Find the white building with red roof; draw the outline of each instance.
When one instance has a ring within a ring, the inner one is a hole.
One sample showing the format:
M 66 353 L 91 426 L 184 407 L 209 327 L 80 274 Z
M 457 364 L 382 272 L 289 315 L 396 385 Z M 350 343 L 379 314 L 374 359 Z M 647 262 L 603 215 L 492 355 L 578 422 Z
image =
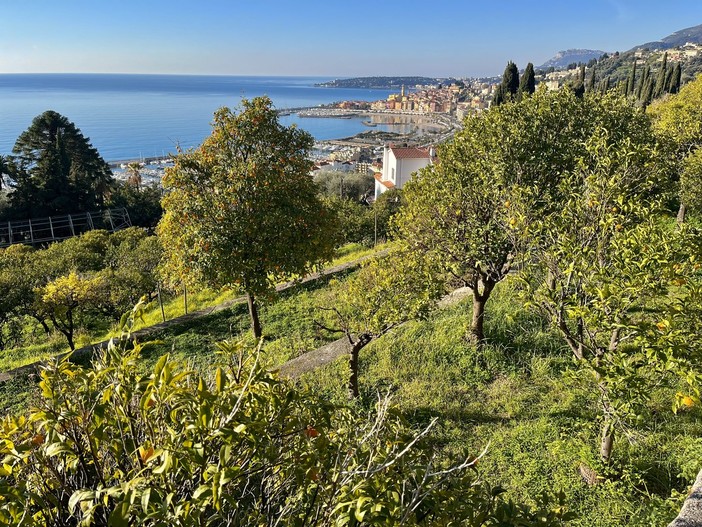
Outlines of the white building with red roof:
M 432 162 L 432 153 L 429 149 L 414 147 L 395 147 L 386 145 L 384 149 L 383 160 L 383 168 L 382 173 L 375 173 L 375 196 L 376 199 L 384 192 L 392 188 L 396 188 L 401 189 L 406 182 L 409 181 L 413 174 L 420 169 L 428 165 Z

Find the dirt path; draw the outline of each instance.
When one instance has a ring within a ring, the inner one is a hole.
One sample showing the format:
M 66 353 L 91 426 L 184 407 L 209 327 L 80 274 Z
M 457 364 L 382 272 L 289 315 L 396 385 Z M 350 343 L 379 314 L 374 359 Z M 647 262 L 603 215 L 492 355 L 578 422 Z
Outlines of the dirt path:
M 305 373 L 332 362 L 349 353 L 350 349 L 350 345 L 346 337 L 342 338 L 299 356 L 286 362 L 278 368 L 280 375 L 286 377 L 294 379 Z M 451 292 L 441 299 L 438 304 L 439 309 L 455 304 L 471 293 L 471 290 L 467 288 L 461 288 Z
M 140 339 L 161 331 L 229 308 L 237 304 L 246 303 L 246 296 L 241 296 L 211 307 L 195 311 L 133 332 L 131 336 Z M 337 274 L 356 267 L 370 258 L 385 256 L 390 249 L 385 249 L 352 261 L 327 268 L 319 272 L 312 273 L 299 280 L 290 281 L 276 286 L 276 291 L 281 292 L 299 285 L 314 281 L 327 276 Z M 39 366 L 43 365 L 47 361 L 39 361 L 0 373 L 0 383 L 3 383 L 19 375 L 26 375 L 36 372 Z M 74 350 L 73 356 L 78 359 L 92 355 L 94 349 L 107 346 L 109 339 Z

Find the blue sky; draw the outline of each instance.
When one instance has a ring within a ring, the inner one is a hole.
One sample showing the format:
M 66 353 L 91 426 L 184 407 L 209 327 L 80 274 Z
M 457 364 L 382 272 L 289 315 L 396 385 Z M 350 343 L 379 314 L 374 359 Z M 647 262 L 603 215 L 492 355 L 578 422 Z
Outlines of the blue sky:
M 149 73 L 352 76 L 381 75 L 475 76 L 500 75 L 508 59 L 523 67 L 530 61 L 538 66 L 564 48 L 583 48 L 622 51 L 647 41 L 659 39 L 677 30 L 702 23 L 702 0 L 502 0 L 498 1 L 448 0 L 421 1 L 409 0 L 177 0 L 0 0 L 0 73 L 59 72 Z

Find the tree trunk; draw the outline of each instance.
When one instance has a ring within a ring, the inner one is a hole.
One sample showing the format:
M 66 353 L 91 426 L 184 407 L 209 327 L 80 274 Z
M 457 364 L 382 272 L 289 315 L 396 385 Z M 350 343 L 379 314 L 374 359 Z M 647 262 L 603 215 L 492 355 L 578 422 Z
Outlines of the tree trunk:
M 256 339 L 260 339 L 262 335 L 261 327 L 256 300 L 253 294 L 247 292 L 247 298 L 248 306 L 253 334 Z
M 680 224 L 684 223 L 686 214 L 686 208 L 685 204 L 681 202 L 680 205 L 677 215 L 676 222 Z
M 471 341 L 480 346 L 484 341 L 484 314 L 486 301 L 482 296 L 474 294 L 473 301 L 473 309 L 470 333 Z
M 46 320 L 38 316 L 34 315 L 33 318 L 35 318 L 41 325 L 47 335 L 51 334 L 51 330 L 50 328 L 46 322 Z
M 478 284 L 473 289 L 473 308 L 470 335 L 470 341 L 481 347 L 485 340 L 484 329 L 484 324 L 485 306 L 495 285 L 493 281 L 486 281 L 483 285 L 483 290 L 481 294 Z
M 600 450 L 600 454 L 601 460 L 605 463 L 609 463 L 613 447 L 614 437 L 614 430 L 611 422 L 607 417 L 605 420 L 602 431 Z
M 368 334 L 361 334 L 355 342 L 352 342 L 351 348 L 349 354 L 349 364 L 350 372 L 348 384 L 348 395 L 351 400 L 358 398 L 360 393 L 359 390 L 358 376 L 359 370 L 359 356 L 360 352 L 372 339 Z

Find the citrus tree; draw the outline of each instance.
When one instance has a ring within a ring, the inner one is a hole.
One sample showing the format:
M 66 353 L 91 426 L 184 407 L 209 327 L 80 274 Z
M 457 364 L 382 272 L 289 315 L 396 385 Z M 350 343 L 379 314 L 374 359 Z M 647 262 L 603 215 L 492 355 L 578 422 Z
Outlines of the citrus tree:
M 358 374 L 359 370 L 359 354 L 364 347 L 406 321 L 426 316 L 442 292 L 442 286 L 426 261 L 408 258 L 403 252 L 394 252 L 386 257 L 373 259 L 345 282 L 332 282 L 330 290 L 320 310 L 325 316 L 316 322 L 319 327 L 345 336 L 349 346 L 349 365 L 348 394 L 351 399 L 359 396 Z
M 678 221 L 684 221 L 687 207 L 698 213 L 702 210 L 702 158 L 698 148 L 702 145 L 702 76 L 684 86 L 678 94 L 665 97 L 656 102 L 649 107 L 649 111 L 654 119 L 654 130 L 662 139 L 670 143 L 679 166 L 679 173 L 680 185 L 679 189 L 680 207 L 678 214 Z
M 262 335 L 257 306 L 257 297 L 270 295 L 276 281 L 305 273 L 316 264 L 330 257 L 335 244 L 334 217 L 320 201 L 310 174 L 312 164 L 308 156 L 314 141 L 309 134 L 294 127 L 283 127 L 278 120 L 278 115 L 267 96 L 244 101 L 238 114 L 224 107 L 215 113 L 212 133 L 197 150 L 180 154 L 174 160 L 175 166 L 167 169 L 163 181 L 166 194 L 163 200 L 164 215 L 157 228 L 166 252 L 166 274 L 176 280 L 200 280 L 214 287 L 239 286 L 247 295 L 253 333 L 257 338 Z
M 147 372 L 139 368 L 141 345 L 129 351 L 112 346 L 99 352 L 91 368 L 82 368 L 65 359 L 53 362 L 41 372 L 41 396 L 28 416 L 6 416 L 0 423 L 0 525 L 27 527 L 51 525 L 113 526 L 142 525 L 204 526 L 233 525 L 329 526 L 462 525 L 477 527 L 516 525 L 547 527 L 561 525 L 570 515 L 562 509 L 541 501 L 536 509 L 502 502 L 498 490 L 480 481 L 476 469 L 477 452 L 456 461 L 438 459 L 427 442 L 432 427 L 412 431 L 384 399 L 369 414 L 329 403 L 280 379 L 260 366 L 257 353 L 249 353 L 235 342 L 220 343 L 220 355 L 210 375 L 202 375 L 164 355 Z
M 658 185 L 666 179 L 658 165 L 659 153 L 653 144 L 636 144 L 629 140 L 614 141 L 607 130 L 602 129 L 586 142 L 587 155 L 582 158 L 577 169 L 563 177 L 561 184 L 565 198 L 560 209 L 528 225 L 534 245 L 525 277 L 527 303 L 541 312 L 561 334 L 576 359 L 575 378 L 589 386 L 598 402 L 601 425 L 600 457 L 606 462 L 610 460 L 616 431 L 629 435 L 642 420 L 653 388 L 672 379 L 671 374 L 680 373 L 696 387 L 698 380 L 696 364 L 701 350 L 696 332 L 697 324 L 688 319 L 697 312 L 699 273 L 695 267 L 700 256 L 698 235 L 688 230 L 673 230 L 660 203 Z
M 422 169 L 404 189 L 405 206 L 401 209 L 396 223 L 399 236 L 414 254 L 431 257 L 450 280 L 473 290 L 473 307 L 470 331 L 472 339 L 479 343 L 484 340 L 485 307 L 495 286 L 507 276 L 522 253 L 530 236 L 523 228 L 528 218 L 538 218 L 559 209 L 562 201 L 560 181 L 565 174 L 574 169 L 583 153 L 585 142 L 596 126 L 607 127 L 615 137 L 637 137 L 649 130 L 645 116 L 635 112 L 615 97 L 576 97 L 568 88 L 555 93 L 540 90 L 519 102 L 501 105 L 479 114 L 469 116 L 453 139 L 438 148 L 438 162 Z

